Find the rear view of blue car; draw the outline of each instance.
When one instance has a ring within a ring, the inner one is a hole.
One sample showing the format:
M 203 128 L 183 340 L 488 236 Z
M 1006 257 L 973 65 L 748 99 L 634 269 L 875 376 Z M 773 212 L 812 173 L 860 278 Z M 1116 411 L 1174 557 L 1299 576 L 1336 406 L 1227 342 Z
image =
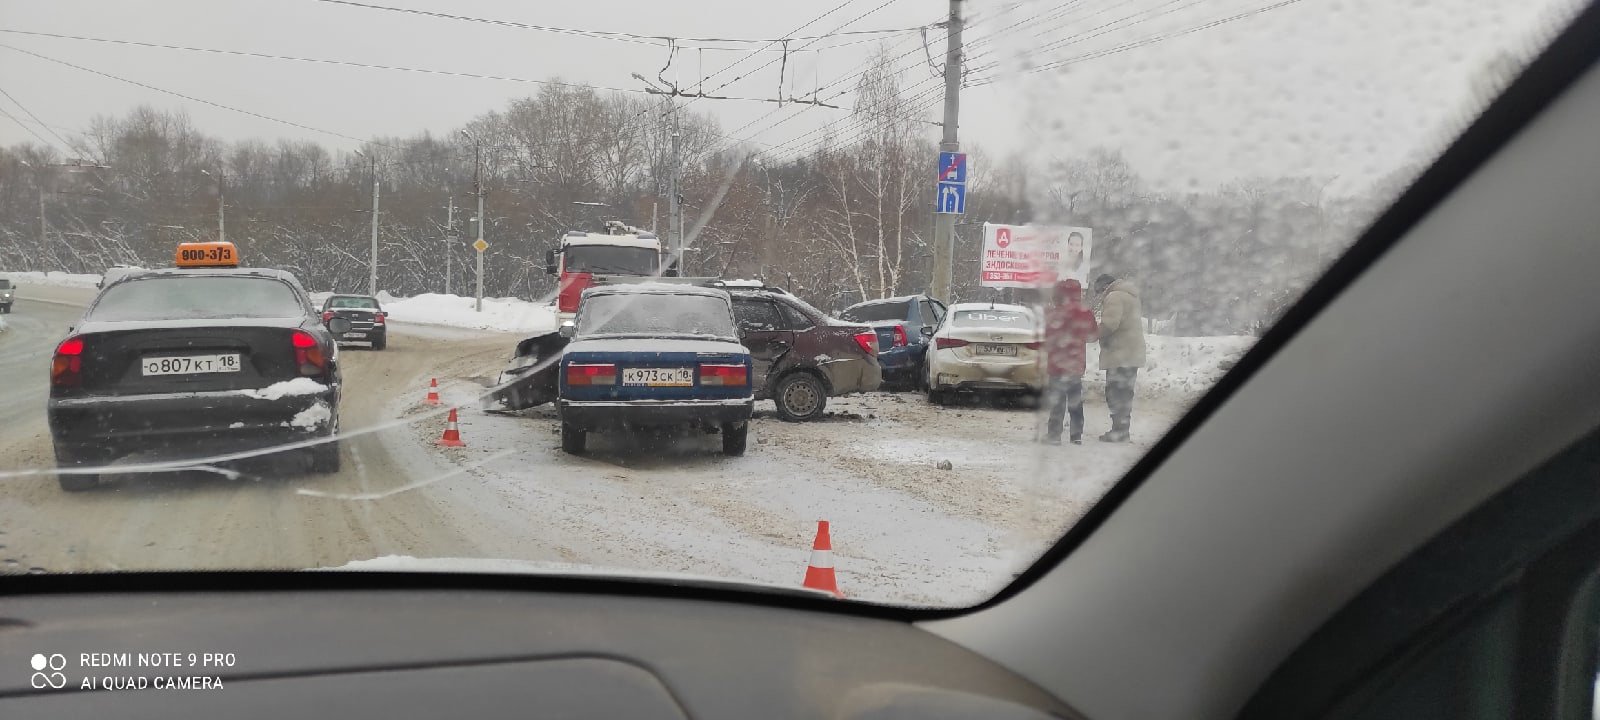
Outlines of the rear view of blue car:
M 744 454 L 753 404 L 750 352 L 738 341 L 729 294 L 723 290 L 680 285 L 648 283 L 594 287 L 585 291 L 575 319 L 563 325 L 561 332 L 572 339 L 560 361 L 559 410 L 563 451 L 575 454 L 585 452 L 587 433 L 629 431 L 645 427 L 682 426 L 720 432 L 724 454 L 736 456 Z
M 921 389 L 928 338 L 943 318 L 946 308 L 944 304 L 926 295 L 913 295 L 862 302 L 845 309 L 839 315 L 842 319 L 871 325 L 878 336 L 878 358 L 882 371 L 883 385 L 904 388 Z

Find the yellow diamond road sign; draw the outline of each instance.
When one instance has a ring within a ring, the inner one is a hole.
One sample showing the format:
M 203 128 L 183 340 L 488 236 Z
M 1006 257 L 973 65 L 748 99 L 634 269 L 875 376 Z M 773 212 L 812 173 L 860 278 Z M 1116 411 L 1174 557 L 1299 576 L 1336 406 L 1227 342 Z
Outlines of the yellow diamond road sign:
M 489 246 L 487 242 L 480 238 L 474 242 L 472 247 L 478 252 L 483 253 Z

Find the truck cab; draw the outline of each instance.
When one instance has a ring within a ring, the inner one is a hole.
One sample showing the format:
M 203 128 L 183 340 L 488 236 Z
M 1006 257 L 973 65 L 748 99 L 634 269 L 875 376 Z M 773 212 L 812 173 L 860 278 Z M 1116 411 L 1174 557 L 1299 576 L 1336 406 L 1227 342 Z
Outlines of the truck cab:
M 662 275 L 662 243 L 653 233 L 619 225 L 607 233 L 591 233 L 580 231 L 569 231 L 562 238 L 558 249 L 546 253 L 546 272 L 558 276 L 557 312 L 561 320 L 571 319 L 576 312 L 584 290 L 592 286 L 596 275 L 652 277 Z

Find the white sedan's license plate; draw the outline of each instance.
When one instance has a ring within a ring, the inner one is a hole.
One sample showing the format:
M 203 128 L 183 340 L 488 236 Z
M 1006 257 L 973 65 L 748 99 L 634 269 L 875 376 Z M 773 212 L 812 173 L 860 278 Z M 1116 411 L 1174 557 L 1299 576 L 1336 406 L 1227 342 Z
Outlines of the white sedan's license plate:
M 976 354 L 985 355 L 1010 356 L 1016 356 L 1018 353 L 1016 345 L 1000 344 L 975 344 L 975 350 Z
M 201 355 L 170 357 L 147 357 L 142 359 L 142 375 L 147 376 L 180 375 L 239 372 L 241 370 L 240 355 L 236 353 Z
M 688 367 L 677 368 L 623 368 L 622 373 L 622 385 L 661 387 L 688 387 L 693 385 L 693 369 Z

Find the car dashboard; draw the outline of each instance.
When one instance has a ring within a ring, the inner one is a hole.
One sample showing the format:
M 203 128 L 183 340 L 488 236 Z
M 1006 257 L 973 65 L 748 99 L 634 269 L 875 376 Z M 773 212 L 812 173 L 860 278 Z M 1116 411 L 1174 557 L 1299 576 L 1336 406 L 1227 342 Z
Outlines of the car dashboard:
M 10 670 L 0 674 L 0 717 L 238 718 L 327 717 L 347 718 L 438 717 L 686 718 L 1073 718 L 1069 708 L 1033 684 L 986 659 L 904 621 L 716 599 L 472 588 L 456 583 L 435 589 L 387 587 L 256 590 L 12 593 L 0 607 L 0 654 Z M 797 598 L 793 603 L 817 607 L 832 600 Z

